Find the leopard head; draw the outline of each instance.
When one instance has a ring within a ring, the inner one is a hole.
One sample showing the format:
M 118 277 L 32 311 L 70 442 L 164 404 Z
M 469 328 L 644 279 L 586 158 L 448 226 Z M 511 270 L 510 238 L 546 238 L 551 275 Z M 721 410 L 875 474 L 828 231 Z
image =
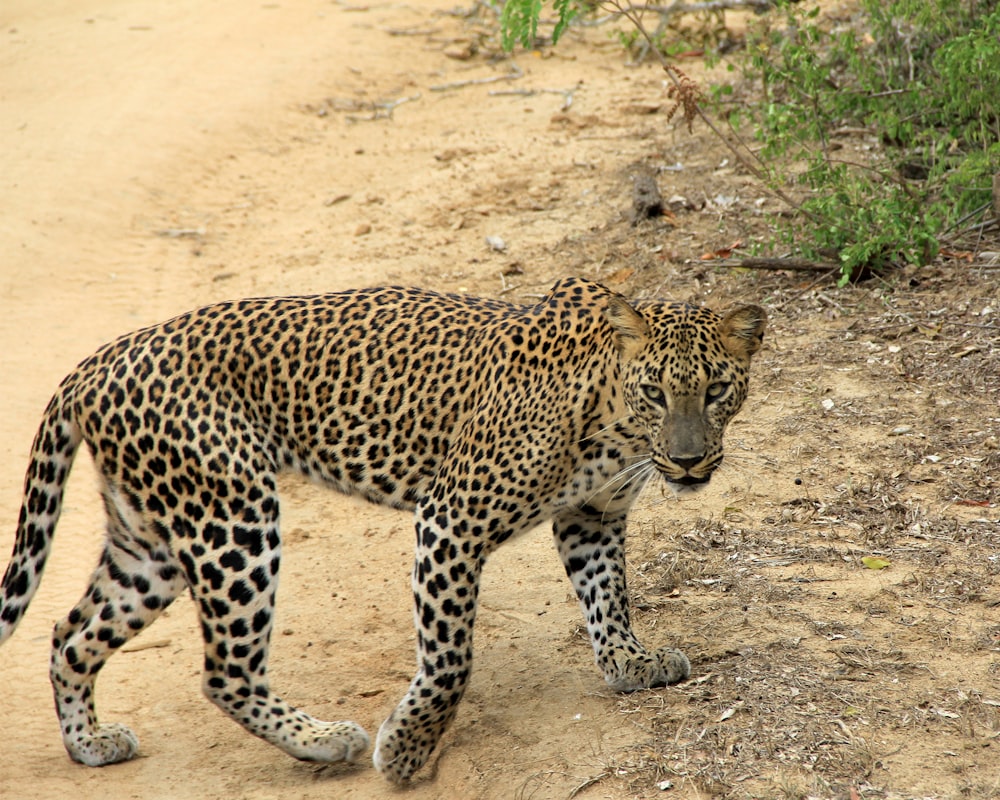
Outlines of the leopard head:
M 723 434 L 730 420 L 739 411 L 747 395 L 751 357 L 760 349 L 767 318 L 765 310 L 755 305 L 740 305 L 721 315 L 705 308 L 673 303 L 656 303 L 634 308 L 621 296 L 613 295 L 606 306 L 605 317 L 611 325 L 620 360 L 623 397 L 629 412 L 648 438 L 651 462 L 674 489 L 694 488 L 706 483 L 723 459 Z

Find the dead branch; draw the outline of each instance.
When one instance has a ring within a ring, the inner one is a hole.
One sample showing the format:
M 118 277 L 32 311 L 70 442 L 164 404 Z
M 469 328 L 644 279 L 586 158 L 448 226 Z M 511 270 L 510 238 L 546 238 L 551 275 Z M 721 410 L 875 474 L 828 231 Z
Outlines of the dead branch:
M 524 73 L 516 63 L 512 63 L 512 69 L 507 74 L 452 82 L 444 84 L 432 85 L 430 88 L 431 91 L 439 92 L 448 91 L 474 85 L 481 85 L 505 81 L 512 81 L 523 77 Z
M 801 258 L 763 257 L 750 257 L 743 259 L 726 259 L 715 263 L 728 267 L 761 270 L 789 271 L 823 273 L 829 273 L 841 269 L 838 265 L 813 261 Z
M 363 117 L 351 114 L 346 115 L 345 119 L 353 123 L 357 122 L 374 121 L 385 119 L 392 119 L 394 110 L 405 103 L 417 101 L 421 98 L 420 92 L 415 95 L 403 97 L 391 100 L 378 101 L 369 105 L 372 111 L 371 115 Z
M 636 6 L 636 10 L 641 12 L 646 11 L 656 13 L 662 16 L 668 16 L 676 14 L 685 14 L 709 11 L 749 9 L 759 12 L 766 11 L 774 5 L 772 0 L 707 0 L 703 2 L 688 3 L 678 2 L 672 3 L 668 6 L 652 5 Z
M 563 99 L 563 103 L 560 109 L 562 111 L 568 111 L 573 102 L 576 88 L 564 90 L 560 89 L 521 89 L 499 90 L 491 90 L 488 92 L 489 96 L 517 96 L 530 97 L 545 93 L 562 95 Z

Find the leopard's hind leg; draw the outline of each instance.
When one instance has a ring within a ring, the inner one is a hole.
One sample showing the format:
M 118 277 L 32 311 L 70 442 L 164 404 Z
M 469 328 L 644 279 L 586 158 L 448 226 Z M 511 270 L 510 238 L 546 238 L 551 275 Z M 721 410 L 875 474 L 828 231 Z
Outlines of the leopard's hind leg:
M 109 520 L 109 538 L 86 593 L 65 619 L 55 626 L 50 664 L 50 676 L 65 746 L 72 759 L 90 766 L 100 766 L 126 760 L 134 756 L 138 747 L 137 736 L 122 724 L 99 724 L 95 710 L 94 687 L 98 673 L 112 654 L 157 618 L 182 590 L 185 584 L 179 568 L 162 542 L 144 532 L 136 514 L 110 490 L 105 490 L 105 497 Z
M 247 487 L 246 481 L 232 481 L 226 486 L 216 483 L 216 491 L 228 498 L 229 508 L 240 507 L 238 516 L 212 520 L 191 542 L 175 542 L 175 547 L 182 548 L 181 557 L 200 614 L 205 645 L 205 669 L 202 689 L 209 699 L 245 729 L 298 759 L 319 762 L 350 761 L 369 746 L 369 737 L 361 727 L 350 721 L 324 722 L 302 712 L 276 695 L 270 688 L 267 673 L 270 637 L 272 629 L 280 559 L 278 504 L 273 477 L 257 475 L 257 486 Z

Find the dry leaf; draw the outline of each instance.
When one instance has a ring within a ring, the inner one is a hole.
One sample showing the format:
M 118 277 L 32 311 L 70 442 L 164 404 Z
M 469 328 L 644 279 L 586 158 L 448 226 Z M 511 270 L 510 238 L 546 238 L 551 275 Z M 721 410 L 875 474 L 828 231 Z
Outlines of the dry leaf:
M 607 282 L 613 284 L 618 284 L 622 283 L 631 277 L 635 272 L 634 268 L 628 267 L 623 267 L 611 275 L 606 280 Z
M 742 240 L 737 240 L 727 247 L 708 253 L 703 254 L 700 258 L 702 260 L 712 260 L 717 258 L 722 259 L 730 258 L 733 252 L 743 246 Z

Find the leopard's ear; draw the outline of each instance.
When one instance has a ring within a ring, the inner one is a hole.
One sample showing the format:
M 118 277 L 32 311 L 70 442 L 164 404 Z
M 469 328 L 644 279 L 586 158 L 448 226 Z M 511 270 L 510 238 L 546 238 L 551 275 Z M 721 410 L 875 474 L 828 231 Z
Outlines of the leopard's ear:
M 720 333 L 727 348 L 730 352 L 748 359 L 761 348 L 767 320 L 767 315 L 763 308 L 755 305 L 742 305 L 732 309 L 724 316 L 720 326 Z
M 637 354 L 646 343 L 649 337 L 649 330 L 647 322 L 640 312 L 634 309 L 620 294 L 610 294 L 603 314 L 613 328 L 615 345 L 622 357 L 627 360 Z

